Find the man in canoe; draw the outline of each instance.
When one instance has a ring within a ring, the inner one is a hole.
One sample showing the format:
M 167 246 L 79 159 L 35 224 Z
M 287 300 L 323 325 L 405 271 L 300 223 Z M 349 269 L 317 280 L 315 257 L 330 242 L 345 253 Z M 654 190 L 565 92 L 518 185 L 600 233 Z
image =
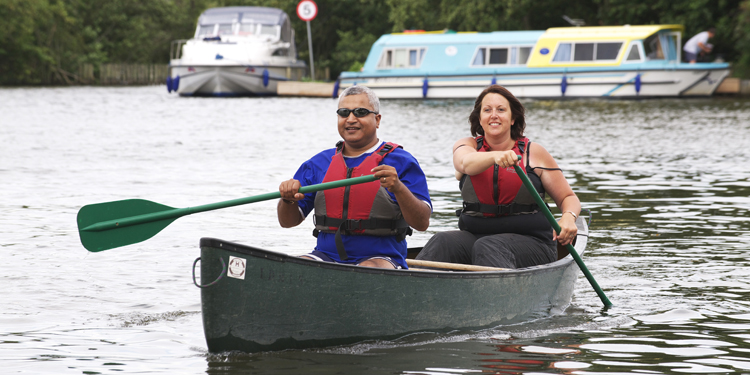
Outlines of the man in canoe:
M 379 140 L 377 133 L 381 119 L 379 100 L 372 90 L 364 86 L 351 86 L 340 94 L 337 111 L 338 131 L 342 139 L 335 147 L 321 152 L 302 164 L 292 179 L 281 182 L 279 189 L 282 198 L 277 205 L 278 222 L 285 228 L 299 226 L 313 209 L 317 245 L 312 253 L 302 256 L 316 260 L 383 268 L 407 268 L 405 260 L 407 251 L 405 238 L 413 228 L 422 231 L 428 228 L 432 208 L 425 176 L 416 159 L 398 145 Z M 373 174 L 377 181 L 304 194 L 299 193 L 299 187 Z
M 552 156 L 545 148 L 525 137 L 525 109 L 518 99 L 504 87 L 492 84 L 480 94 L 469 117 L 471 136 L 460 139 L 453 145 L 453 163 L 463 199 L 463 208 L 459 212 L 459 230 L 438 233 L 430 239 L 416 259 L 514 269 L 548 263 L 557 260 L 556 241 L 564 246 L 572 243 L 577 234 L 576 220 L 581 210 L 580 202 Z M 523 186 L 521 178 L 516 174 L 515 164 L 522 168 L 542 198 L 547 192 L 563 213 L 558 223 L 561 228 L 560 233 L 555 233 L 529 191 Z

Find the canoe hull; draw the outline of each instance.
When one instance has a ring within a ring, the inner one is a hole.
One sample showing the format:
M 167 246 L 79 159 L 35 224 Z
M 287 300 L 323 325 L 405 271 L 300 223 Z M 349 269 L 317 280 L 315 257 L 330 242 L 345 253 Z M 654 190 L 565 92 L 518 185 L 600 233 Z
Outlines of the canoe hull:
M 209 352 L 239 351 L 250 352 L 332 346 L 354 343 L 370 339 L 391 339 L 415 332 L 440 332 L 483 329 L 544 316 L 564 309 L 570 302 L 579 269 L 570 256 L 548 265 L 503 272 L 453 272 L 375 269 L 318 262 L 205 237 L 201 242 L 201 279 L 205 284 L 222 276 L 214 285 L 202 288 L 202 308 L 204 329 Z M 587 238 L 581 235 L 576 246 L 582 252 Z M 240 274 L 244 279 L 229 277 Z

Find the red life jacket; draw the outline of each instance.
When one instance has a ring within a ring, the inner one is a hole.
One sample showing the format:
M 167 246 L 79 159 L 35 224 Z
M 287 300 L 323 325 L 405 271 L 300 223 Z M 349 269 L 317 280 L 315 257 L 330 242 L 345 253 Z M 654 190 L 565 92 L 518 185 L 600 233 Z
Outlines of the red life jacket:
M 461 190 L 464 201 L 464 212 L 474 212 L 473 216 L 481 216 L 490 217 L 503 216 L 516 213 L 533 211 L 534 207 L 524 203 L 531 203 L 535 202 L 518 202 L 518 194 L 523 184 L 513 167 L 501 168 L 496 163 L 493 168 L 489 168 L 477 175 L 469 176 L 469 180 L 462 177 Z M 515 142 L 512 149 L 517 155 L 521 155 L 520 166 L 524 165 L 525 158 L 524 153 L 528 138 L 524 138 Z M 482 136 L 477 136 L 477 152 L 486 152 L 491 151 Z
M 464 230 L 477 234 L 513 233 L 534 236 L 551 242 L 552 233 L 551 226 L 539 209 L 532 195 L 524 186 L 513 167 L 502 169 L 497 164 L 474 176 L 463 175 L 459 186 L 463 200 L 463 208 L 455 213 L 459 216 L 459 229 Z M 531 144 L 527 138 L 517 140 L 512 150 L 523 158 L 519 161 L 521 168 L 529 177 L 540 196 L 544 197 L 544 189 L 540 179 L 529 166 L 526 149 Z M 476 138 L 478 152 L 486 152 L 491 151 L 481 135 Z
M 336 242 L 340 257 L 343 261 L 348 258 L 343 247 L 340 235 L 398 236 L 399 240 L 403 240 L 407 234 L 411 234 L 411 229 L 404 219 L 399 207 L 391 198 L 386 189 L 381 187 L 379 181 L 372 182 L 325 190 L 321 193 L 316 194 L 315 203 L 315 227 L 314 236 L 319 231 L 331 233 L 336 233 Z M 337 143 L 337 150 L 333 157 L 322 183 L 372 174 L 371 170 L 380 164 L 385 156 L 402 146 L 388 142 L 363 160 L 359 166 L 352 168 L 347 167 L 342 152 L 344 145 L 344 141 Z

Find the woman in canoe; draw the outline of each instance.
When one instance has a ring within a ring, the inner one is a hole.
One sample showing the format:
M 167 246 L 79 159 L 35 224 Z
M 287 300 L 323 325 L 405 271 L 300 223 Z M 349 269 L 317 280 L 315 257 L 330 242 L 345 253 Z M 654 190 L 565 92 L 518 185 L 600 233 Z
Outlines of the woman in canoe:
M 453 162 L 463 201 L 463 208 L 457 212 L 460 230 L 436 233 L 423 248 L 416 259 L 507 268 L 520 268 L 552 262 L 557 259 L 556 241 L 562 245 L 571 244 L 577 234 L 576 220 L 581 208 L 580 203 L 554 159 L 544 147 L 524 137 L 525 123 L 524 107 L 516 97 L 502 86 L 492 85 L 479 94 L 469 118 L 472 137 L 460 138 L 453 146 Z M 561 232 L 556 234 L 512 167 L 517 164 L 522 167 L 540 195 L 548 194 L 563 213 L 559 221 Z

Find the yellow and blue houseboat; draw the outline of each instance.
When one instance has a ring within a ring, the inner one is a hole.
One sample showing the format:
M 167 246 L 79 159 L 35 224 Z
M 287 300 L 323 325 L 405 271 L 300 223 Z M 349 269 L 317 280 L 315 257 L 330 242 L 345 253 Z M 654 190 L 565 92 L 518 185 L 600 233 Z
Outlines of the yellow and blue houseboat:
M 484 87 L 496 83 L 506 87 L 519 97 L 534 98 L 551 98 L 610 97 L 625 98 L 648 97 L 680 97 L 711 96 L 731 69 L 727 63 L 685 63 L 681 61 L 681 41 L 683 29 L 682 25 L 656 25 L 624 26 L 574 27 L 551 28 L 545 31 L 502 31 L 486 33 L 426 32 L 410 32 L 384 35 L 374 43 L 362 70 L 358 72 L 342 72 L 337 81 L 337 90 L 357 84 L 370 86 L 382 98 L 436 99 L 441 98 L 475 98 Z

